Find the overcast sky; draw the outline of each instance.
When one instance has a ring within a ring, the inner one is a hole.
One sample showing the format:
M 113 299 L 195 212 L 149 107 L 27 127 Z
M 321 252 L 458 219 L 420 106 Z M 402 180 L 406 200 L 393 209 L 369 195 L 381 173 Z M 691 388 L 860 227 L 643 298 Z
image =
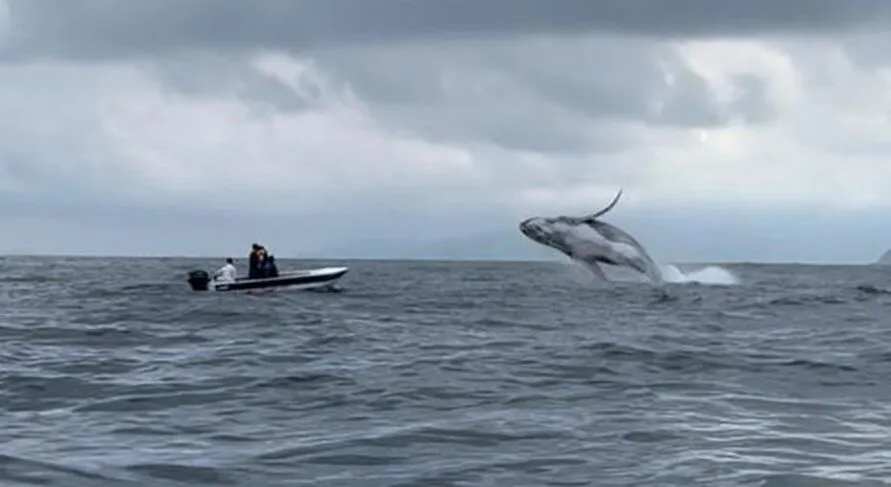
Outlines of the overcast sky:
M 608 219 L 635 234 L 660 261 L 809 261 L 870 262 L 891 245 L 891 2 L 884 0 L 548 0 L 151 0 L 0 0 L 0 252 L 245 255 L 251 242 L 260 240 L 281 256 L 521 258 L 545 255 L 517 231 L 517 221 L 531 215 L 581 214 L 599 209 L 622 187 L 626 194 Z

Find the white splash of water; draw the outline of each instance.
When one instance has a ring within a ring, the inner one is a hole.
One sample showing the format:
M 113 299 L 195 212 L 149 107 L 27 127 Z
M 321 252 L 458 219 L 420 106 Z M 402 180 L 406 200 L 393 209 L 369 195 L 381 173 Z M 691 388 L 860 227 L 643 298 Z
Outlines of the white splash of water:
M 665 281 L 671 283 L 693 283 L 709 285 L 737 285 L 741 282 L 738 277 L 728 270 L 719 266 L 709 266 L 699 269 L 685 272 L 673 265 L 662 265 L 661 268 Z
M 662 271 L 664 281 L 670 284 L 694 284 L 724 286 L 739 285 L 741 281 L 737 276 L 730 271 L 720 266 L 707 266 L 693 270 L 683 271 L 675 265 L 658 265 Z M 648 279 L 641 274 L 623 267 L 603 266 L 603 270 L 610 282 L 631 282 L 650 283 Z M 600 283 L 600 279 L 583 265 L 575 261 L 569 261 L 570 275 L 578 282 L 586 284 L 593 283 Z

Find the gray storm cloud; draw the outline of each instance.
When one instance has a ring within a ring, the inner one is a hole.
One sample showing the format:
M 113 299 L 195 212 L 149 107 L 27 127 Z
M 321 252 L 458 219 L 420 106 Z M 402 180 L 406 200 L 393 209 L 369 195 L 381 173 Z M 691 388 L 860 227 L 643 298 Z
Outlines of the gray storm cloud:
M 548 153 L 579 154 L 585 153 L 612 154 L 636 144 L 641 125 L 664 127 L 717 127 L 733 122 L 756 124 L 771 120 L 774 111 L 764 81 L 756 76 L 740 76 L 734 82 L 738 95 L 732 100 L 719 100 L 699 74 L 693 71 L 673 48 L 645 39 L 625 39 L 610 35 L 571 37 L 538 37 L 513 40 L 464 41 L 441 44 L 411 44 L 322 48 L 312 51 L 312 64 L 325 75 L 303 79 L 306 89 L 300 94 L 277 80 L 246 67 L 250 64 L 238 56 L 194 55 L 172 56 L 153 63 L 154 72 L 166 86 L 191 95 L 235 96 L 264 110 L 301 111 L 318 107 L 325 99 L 347 89 L 356 95 L 379 123 L 432 140 L 457 143 L 482 142 L 506 149 Z
M 824 33 L 838 30 L 879 28 L 891 18 L 891 2 L 880 0 L 748 0 L 599 0 L 488 0 L 262 0 L 163 0 L 141 1 L 99 0 L 56 1 L 42 0 L 7 0 L 14 25 L 12 38 L 3 53 L 9 60 L 40 56 L 88 59 L 153 56 L 168 51 L 202 48 L 241 49 L 274 48 L 298 50 L 329 45 L 375 42 L 485 38 L 510 34 L 599 32 L 660 37 L 699 37 L 754 34 Z

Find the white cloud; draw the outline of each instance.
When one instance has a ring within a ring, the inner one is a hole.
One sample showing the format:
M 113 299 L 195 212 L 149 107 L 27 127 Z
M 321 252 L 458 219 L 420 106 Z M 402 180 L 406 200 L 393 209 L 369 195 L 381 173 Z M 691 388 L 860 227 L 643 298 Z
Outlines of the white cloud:
M 422 190 L 432 184 L 446 186 L 464 181 L 473 183 L 474 169 L 468 154 L 462 149 L 388 134 L 378 129 L 359 103 L 346 94 L 326 93 L 330 99 L 322 109 L 304 111 L 258 114 L 240 100 L 191 97 L 170 93 L 154 80 L 144 75 L 101 97 L 100 123 L 109 148 L 120 162 L 128 165 L 149 188 L 166 197 L 198 197 L 216 205 L 238 206 L 244 204 L 243 197 L 253 197 L 250 203 L 267 207 L 293 205 L 300 207 L 330 198 L 349 198 L 352 192 L 373 189 L 382 193 L 407 189 Z M 278 56 L 260 56 L 253 68 L 291 84 L 296 72 L 317 76 L 311 66 Z M 322 89 L 329 90 L 322 80 Z
M 698 143 L 689 143 L 672 152 L 663 163 L 663 175 L 675 173 L 678 179 L 684 179 L 688 190 L 706 191 L 710 200 L 737 203 L 795 204 L 814 207 L 844 208 L 878 206 L 891 206 L 891 195 L 884 189 L 891 180 L 891 166 L 883 162 L 891 146 L 884 142 L 885 147 L 877 151 L 875 146 L 891 136 L 889 121 L 891 100 L 888 96 L 891 80 L 883 69 L 868 74 L 854 67 L 835 49 L 819 49 L 826 60 L 821 67 L 832 82 L 816 84 L 807 82 L 813 75 L 803 63 L 799 63 L 779 46 L 757 42 L 739 41 L 735 42 L 704 42 L 689 44 L 683 48 L 688 62 L 708 79 L 713 88 L 727 92 L 724 84 L 727 77 L 739 73 L 754 74 L 767 80 L 776 117 L 769 125 L 757 127 L 733 127 L 702 131 Z M 672 170 L 674 159 L 690 170 Z
M 647 143 L 622 153 L 611 162 L 616 164 L 648 161 L 636 166 L 641 171 L 635 191 L 645 206 L 704 204 L 743 207 L 809 207 L 819 210 L 840 210 L 891 206 L 891 193 L 885 191 L 891 181 L 891 166 L 883 161 L 891 151 L 889 116 L 891 105 L 888 96 L 891 80 L 885 70 L 880 69 L 867 73 L 855 67 L 835 48 L 822 68 L 832 83 L 810 83 L 811 71 L 783 49 L 783 45 L 741 40 L 684 43 L 678 47 L 688 66 L 707 80 L 709 88 L 722 102 L 731 103 L 737 94 L 727 80 L 740 75 L 753 75 L 765 80 L 775 118 L 767 124 L 747 126 L 739 123 L 717 128 L 650 128 Z M 567 200 L 567 195 L 555 189 L 553 198 Z M 581 205 L 587 196 L 582 189 L 575 204 Z

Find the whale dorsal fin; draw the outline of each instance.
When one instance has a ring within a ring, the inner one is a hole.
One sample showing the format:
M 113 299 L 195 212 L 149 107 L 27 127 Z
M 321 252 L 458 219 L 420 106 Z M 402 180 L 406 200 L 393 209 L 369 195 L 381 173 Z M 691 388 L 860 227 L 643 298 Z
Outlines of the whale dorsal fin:
M 617 203 L 621 197 L 623 193 L 623 189 L 620 189 L 617 194 L 611 202 L 603 209 L 595 213 L 589 215 L 582 218 L 583 221 L 593 221 L 609 212 Z

